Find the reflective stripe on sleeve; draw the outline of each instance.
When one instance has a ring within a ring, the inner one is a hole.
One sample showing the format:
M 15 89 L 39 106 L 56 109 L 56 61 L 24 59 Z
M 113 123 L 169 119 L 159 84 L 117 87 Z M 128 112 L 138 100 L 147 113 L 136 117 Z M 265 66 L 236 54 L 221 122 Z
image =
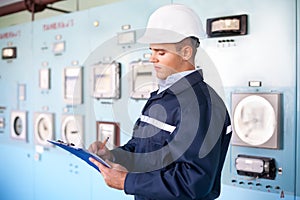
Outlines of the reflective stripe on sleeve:
M 230 124 L 228 127 L 227 125 L 226 134 L 228 134 L 232 132 L 232 128 Z
M 165 131 L 170 132 L 171 135 L 176 128 L 176 126 L 168 125 L 170 124 L 165 123 L 153 118 L 143 115 L 141 115 L 140 119 L 141 121 L 152 125 L 156 127 Z

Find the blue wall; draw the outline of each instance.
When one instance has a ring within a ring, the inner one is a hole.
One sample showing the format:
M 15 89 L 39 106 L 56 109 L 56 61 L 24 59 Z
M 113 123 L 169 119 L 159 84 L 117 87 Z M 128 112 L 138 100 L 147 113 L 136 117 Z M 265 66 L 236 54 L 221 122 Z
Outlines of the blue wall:
M 96 121 L 115 121 L 120 123 L 121 131 L 120 138 L 123 145 L 130 137 L 133 124 L 146 100 L 134 100 L 130 98 L 130 63 L 134 61 L 145 60 L 145 53 L 149 53 L 148 47 L 135 43 L 124 45 L 117 43 L 117 35 L 125 31 L 120 28 L 124 25 L 130 25 L 138 36 L 145 26 L 148 16 L 159 6 L 170 3 L 181 3 L 191 6 L 201 17 L 205 26 L 206 18 L 243 14 L 249 15 L 249 35 L 225 38 L 211 38 L 204 41 L 197 57 L 197 64 L 203 69 L 206 80 L 217 89 L 231 111 L 231 93 L 236 92 L 278 92 L 282 94 L 281 116 L 282 124 L 281 132 L 282 144 L 280 150 L 231 146 L 226 161 L 222 178 L 223 185 L 220 199 L 259 199 L 263 200 L 284 199 L 300 199 L 299 174 L 299 115 L 299 47 L 299 0 L 270 0 L 241 2 L 237 0 L 213 0 L 209 1 L 199 0 L 171 0 L 155 1 L 125 0 L 120 2 L 87 10 L 6 28 L 0 29 L 0 47 L 17 46 L 17 58 L 10 60 L 0 60 L 0 119 L 4 120 L 4 126 L 0 126 L 0 198 L 4 200 L 17 199 L 100 199 L 104 198 L 119 199 L 133 199 L 133 196 L 127 196 L 121 191 L 110 189 L 95 170 L 76 158 L 60 149 L 36 143 L 34 126 L 36 113 L 51 113 L 54 117 L 54 139 L 62 139 L 61 127 L 64 116 L 77 115 L 83 118 L 83 135 L 82 140 L 85 147 L 97 139 Z M 98 62 L 113 61 L 121 62 L 121 98 L 116 100 L 98 100 L 92 97 L 92 81 L 91 76 L 93 65 Z M 276 174 L 276 180 L 257 179 L 250 181 L 263 185 L 258 187 L 248 185 L 249 178 L 237 175 L 234 162 L 238 154 L 244 154 L 271 157 L 276 160 L 276 166 L 283 169 L 282 175 Z M 71 67 L 81 67 L 83 71 L 82 96 L 82 104 L 70 105 L 64 102 L 63 93 L 63 70 Z M 26 141 L 11 137 L 11 114 L 15 111 L 26 111 L 27 121 Z M 49 89 L 40 89 L 39 84 L 39 73 L 40 69 L 50 69 L 50 77 L 51 85 Z M 54 54 L 52 44 L 61 41 L 65 42 L 65 50 L 59 54 Z M 262 87 L 249 89 L 248 84 L 250 80 L 262 81 Z M 227 43 L 223 46 L 218 45 L 221 39 L 233 39 L 235 45 Z M 25 86 L 26 94 L 24 100 L 20 98 L 20 87 Z M 233 178 L 246 184 L 232 183 Z M 98 26 L 93 25 L 95 21 L 99 22 Z M 270 184 L 272 188 L 266 188 Z

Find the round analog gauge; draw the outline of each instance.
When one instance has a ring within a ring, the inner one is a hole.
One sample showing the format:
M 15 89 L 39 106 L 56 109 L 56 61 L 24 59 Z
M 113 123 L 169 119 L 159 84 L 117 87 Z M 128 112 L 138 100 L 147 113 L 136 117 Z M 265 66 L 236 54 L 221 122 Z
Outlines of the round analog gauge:
M 21 118 L 20 117 L 16 117 L 14 120 L 14 131 L 16 135 L 20 136 L 22 134 L 23 128 L 23 123 Z
M 277 122 L 276 121 L 276 117 L 275 112 L 271 104 L 264 98 L 260 96 L 255 95 L 251 95 L 241 100 L 234 110 L 233 118 L 234 124 L 234 128 L 239 138 L 244 142 L 251 145 L 256 146 L 261 145 L 267 142 L 271 138 L 275 131 Z
M 76 120 L 73 118 L 69 118 L 64 127 L 64 137 L 67 143 L 71 143 L 77 146 L 79 145 L 81 141 L 80 134 L 78 130 L 78 125 L 76 124 Z
M 40 140 L 45 141 L 50 140 L 52 137 L 52 133 L 49 121 L 46 118 L 42 117 L 38 122 L 37 127 L 38 135 L 40 139 Z

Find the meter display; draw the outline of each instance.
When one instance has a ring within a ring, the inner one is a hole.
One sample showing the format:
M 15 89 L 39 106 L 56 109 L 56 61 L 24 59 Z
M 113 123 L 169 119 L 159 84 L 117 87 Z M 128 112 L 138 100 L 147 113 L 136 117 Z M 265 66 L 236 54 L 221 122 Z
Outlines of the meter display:
M 7 48 L 3 48 L 2 51 L 2 58 L 3 60 L 10 59 L 15 59 L 17 56 L 17 48 L 15 47 L 5 47 Z
M 67 143 L 72 144 L 73 144 L 78 147 L 83 147 L 83 117 L 79 115 L 63 115 L 62 118 L 61 130 L 62 136 L 62 140 Z
M 246 35 L 248 30 L 248 16 L 245 14 L 242 15 L 228 16 L 207 19 L 207 23 L 206 27 L 207 33 L 209 37 L 220 37 L 229 36 L 242 35 Z
M 118 34 L 118 44 L 131 44 L 135 43 L 135 37 L 136 39 L 135 32 L 133 31 L 129 31 L 127 32 L 123 32 Z
M 120 76 L 121 76 L 120 72 L 121 68 L 119 63 L 114 62 L 112 63 L 106 64 L 102 63 L 94 66 L 92 75 L 93 87 L 93 97 L 98 98 L 105 98 L 116 99 L 120 98 Z
M 136 99 L 147 99 L 150 97 L 150 93 L 158 89 L 158 86 L 155 73 L 154 68 L 152 63 L 147 61 L 142 61 L 138 62 L 133 62 L 130 64 L 132 76 L 131 79 L 131 95 L 130 93 L 131 98 Z
M 65 41 L 61 41 L 53 43 L 52 51 L 53 51 L 55 55 L 61 55 L 65 50 Z
M 81 104 L 82 102 L 82 68 L 80 67 L 67 67 L 69 68 L 65 68 L 63 72 L 63 86 L 64 98 L 64 102 L 67 104 Z
M 264 93 L 243 93 L 237 93 L 232 95 L 233 111 L 233 130 L 232 145 L 238 145 L 251 147 L 270 148 L 279 148 L 279 137 L 280 129 L 279 110 L 280 94 Z
M 54 129 L 53 118 L 53 114 L 49 113 L 35 113 L 34 116 L 34 127 L 35 143 L 39 145 L 46 146 L 51 146 L 51 144 L 46 140 L 53 140 L 54 138 Z
M 108 139 L 106 146 L 110 150 L 115 148 L 115 147 L 120 145 L 120 124 L 115 122 L 109 122 L 97 121 L 97 140 L 102 142 Z
M 10 123 L 11 129 L 11 136 L 13 139 L 24 140 L 26 141 L 27 139 L 27 115 L 25 111 L 12 111 L 11 114 L 11 119 Z
M 275 161 L 273 158 L 268 158 L 255 156 L 243 155 L 238 155 L 238 156 L 235 161 L 235 166 L 238 174 L 241 175 L 253 177 L 258 178 L 275 179 L 276 174 L 276 170 Z
M 39 72 L 39 88 L 42 89 L 46 90 L 50 89 L 50 69 L 48 68 L 43 68 L 45 69 L 40 69 Z

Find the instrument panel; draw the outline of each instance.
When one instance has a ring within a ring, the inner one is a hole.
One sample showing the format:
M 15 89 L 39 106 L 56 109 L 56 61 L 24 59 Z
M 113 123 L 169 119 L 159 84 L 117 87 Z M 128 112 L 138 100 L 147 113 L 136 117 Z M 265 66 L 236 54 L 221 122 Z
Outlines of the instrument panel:
M 233 133 L 231 144 L 222 175 L 222 199 L 229 199 L 234 195 L 238 198 L 248 199 L 253 198 L 269 200 L 278 198 L 292 199 L 299 194 L 298 183 L 299 172 L 297 120 L 298 116 L 297 109 L 296 47 L 295 23 L 295 2 L 272 2 L 272 10 L 269 1 L 262 2 L 257 0 L 241 4 L 236 0 L 224 3 L 219 0 L 214 0 L 204 3 L 190 0 L 160 1 L 148 3 L 137 0 L 125 0 L 103 6 L 14 26 L 0 29 L 0 43 L 2 52 L 0 76 L 0 86 L 2 94 L 0 100 L 0 147 L 5 149 L 0 156 L 9 161 L 13 155 L 25 165 L 19 172 L 8 170 L 4 166 L 0 167 L 1 177 L 10 184 L 5 185 L 0 192 L 6 199 L 21 199 L 7 185 L 15 185 L 11 176 L 23 177 L 18 182 L 20 193 L 32 199 L 45 199 L 45 193 L 51 199 L 95 199 L 104 193 L 115 199 L 132 199 L 122 194 L 116 194 L 104 189 L 99 192 L 99 183 L 80 162 L 49 144 L 47 139 L 62 140 L 86 148 L 95 140 L 104 140 L 109 137 L 109 149 L 123 144 L 130 139 L 132 127 L 151 92 L 158 88 L 153 67 L 145 55 L 149 54 L 149 46 L 136 43 L 150 13 L 160 6 L 170 3 L 182 3 L 192 7 L 204 21 L 208 19 L 219 19 L 213 26 L 213 32 L 220 31 L 220 27 L 228 26 L 222 20 L 229 16 L 247 16 L 247 34 L 218 34 L 201 42 L 201 50 L 196 58 L 197 65 L 202 69 L 206 81 L 214 83 L 218 76 L 225 94 L 224 100 L 231 114 Z M 53 187 L 54 177 L 65 177 L 62 181 L 57 183 L 56 195 L 48 192 Z M 240 27 L 236 20 L 232 20 L 231 25 L 225 28 L 232 32 Z M 82 181 L 84 190 L 79 195 L 76 191 L 78 178 Z M 278 41 L 278 48 L 274 48 L 274 41 Z M 16 166 L 9 162 L 10 169 Z M 218 74 L 211 74 L 209 68 Z M 11 152 L 10 157 L 3 152 Z M 248 85 L 249 80 L 256 84 Z M 31 187 L 27 191 L 20 189 Z M 29 192 L 35 190 L 35 195 Z

